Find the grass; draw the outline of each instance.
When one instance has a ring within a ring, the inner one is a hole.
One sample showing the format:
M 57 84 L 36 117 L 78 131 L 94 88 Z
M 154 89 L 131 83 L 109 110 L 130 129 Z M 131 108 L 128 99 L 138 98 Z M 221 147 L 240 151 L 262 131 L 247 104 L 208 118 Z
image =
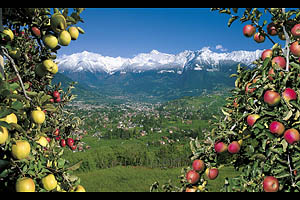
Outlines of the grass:
M 81 182 L 84 186 L 88 192 L 149 192 L 150 187 L 154 182 L 158 181 L 161 185 L 171 180 L 171 183 L 175 186 L 180 186 L 179 180 L 180 181 L 179 177 L 181 174 L 181 168 L 164 169 L 156 168 L 153 169 L 144 167 L 124 166 L 119 166 L 111 168 L 105 169 L 101 169 L 83 173 L 76 173 L 77 176 L 81 178 Z M 214 180 L 208 180 L 207 189 L 208 187 L 209 192 L 218 192 L 223 187 L 224 183 L 225 177 L 229 177 L 228 178 L 237 176 L 240 173 L 236 171 L 231 167 L 224 167 L 220 169 L 219 176 Z
M 103 169 L 97 170 L 85 173 L 77 173 L 76 175 L 80 178 L 82 183 L 88 192 L 149 192 L 150 187 L 153 183 L 157 181 L 161 184 L 168 182 L 170 178 L 173 184 L 174 183 L 178 182 L 181 168 L 166 169 L 155 168 L 153 169 L 144 167 L 124 166 L 118 166 L 113 168 Z

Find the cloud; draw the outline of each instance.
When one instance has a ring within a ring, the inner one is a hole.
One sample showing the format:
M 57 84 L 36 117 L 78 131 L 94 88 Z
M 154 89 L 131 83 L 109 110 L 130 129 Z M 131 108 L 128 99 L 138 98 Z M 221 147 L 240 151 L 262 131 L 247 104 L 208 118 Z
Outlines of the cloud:
M 223 51 L 227 51 L 229 49 L 224 48 L 222 45 L 218 44 L 219 45 L 216 45 L 215 49 L 218 50 Z

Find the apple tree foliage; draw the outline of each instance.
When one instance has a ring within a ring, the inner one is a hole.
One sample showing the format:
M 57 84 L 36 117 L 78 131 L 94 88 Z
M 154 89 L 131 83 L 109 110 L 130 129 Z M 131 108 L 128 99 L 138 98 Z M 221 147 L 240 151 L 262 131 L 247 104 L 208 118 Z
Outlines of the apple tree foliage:
M 60 136 L 72 137 L 73 132 L 77 129 L 81 122 L 80 118 L 74 118 L 72 114 L 64 108 L 67 103 L 71 101 L 75 96 L 70 93 L 74 85 L 70 85 L 67 91 L 63 91 L 60 84 L 55 85 L 51 83 L 56 72 L 52 73 L 46 70 L 42 73 L 37 73 L 37 68 L 44 60 L 48 59 L 55 60 L 57 52 L 62 47 L 59 45 L 53 49 L 47 48 L 42 40 L 45 34 L 50 34 L 58 38 L 59 31 L 54 32 L 50 22 L 51 18 L 54 13 L 59 13 L 63 15 L 66 21 L 66 25 L 63 29 L 74 26 L 83 21 L 79 14 L 85 9 L 81 8 L 75 8 L 71 9 L 65 8 L 2 8 L 0 14 L 1 23 L 0 30 L 0 119 L 5 119 L 5 117 L 13 113 L 17 118 L 17 123 L 8 123 L 4 120 L 0 120 L 0 126 L 8 129 L 9 135 L 5 143 L 0 145 L 0 191 L 15 191 L 15 186 L 16 182 L 19 178 L 26 177 L 30 178 L 34 181 L 35 187 L 35 191 L 46 191 L 43 187 L 41 179 L 49 174 L 54 175 L 59 185 L 52 191 L 68 191 L 72 190 L 80 183 L 80 179 L 70 173 L 78 167 L 79 163 L 72 166 L 63 157 L 64 149 L 59 146 L 59 141 L 56 142 L 54 133 L 56 129 L 60 129 Z M 24 140 L 29 142 L 31 148 L 29 156 L 20 160 L 15 159 L 12 155 L 12 145 L 19 140 Z M 39 108 L 45 112 L 45 121 L 41 124 L 35 124 L 31 117 L 31 112 Z M 59 91 L 61 96 L 61 102 L 53 102 L 52 91 Z M 41 145 L 36 141 L 43 136 L 48 139 L 48 143 Z M 13 34 L 13 38 L 4 30 L 10 30 Z M 78 27 L 80 33 L 84 33 L 82 29 Z M 34 33 L 33 28 L 39 31 Z
M 221 108 L 224 115 L 216 118 L 216 122 L 212 123 L 212 129 L 204 133 L 204 140 L 194 139 L 190 143 L 192 153 L 191 158 L 191 166 L 182 169 L 180 182 L 183 187 L 174 187 L 170 183 L 163 185 L 164 191 L 186 191 L 191 188 L 198 192 L 204 191 L 208 191 L 207 187 L 213 180 L 209 180 L 205 174 L 205 170 L 199 172 L 200 178 L 198 182 L 194 184 L 188 183 L 186 176 L 187 172 L 193 169 L 192 165 L 192 161 L 199 159 L 203 160 L 206 168 L 214 167 L 221 169 L 225 166 L 232 166 L 241 173 L 237 176 L 233 178 L 225 178 L 224 186 L 220 191 L 235 191 L 260 192 L 264 191 L 263 186 L 263 181 L 265 177 L 272 176 L 278 179 L 279 185 L 279 191 L 300 191 L 300 141 L 291 144 L 286 141 L 283 135 L 272 134 L 269 129 L 270 123 L 274 121 L 282 122 L 286 130 L 293 128 L 300 131 L 300 68 L 299 57 L 291 54 L 289 48 L 292 43 L 300 39 L 291 34 L 291 30 L 295 25 L 300 23 L 300 9 L 270 8 L 212 8 L 211 10 L 230 16 L 228 26 L 230 27 L 234 21 L 240 20 L 241 23 L 249 24 L 255 27 L 257 32 L 259 32 L 271 41 L 272 56 L 265 59 L 260 58 L 254 61 L 252 67 L 247 67 L 240 64 L 237 67 L 237 72 L 231 76 L 236 78 L 235 87 L 232 91 L 232 95 L 227 100 L 228 103 Z M 239 141 L 241 147 L 238 153 L 232 154 L 227 151 L 220 153 L 216 152 L 214 146 L 217 142 L 222 142 L 228 145 L 233 141 Z M 276 106 L 271 106 L 264 102 L 264 95 L 267 90 L 273 90 L 280 94 L 280 101 Z M 291 88 L 296 92 L 297 98 L 294 100 L 286 100 L 282 97 L 282 93 L 287 88 Z M 272 64 L 272 58 L 279 56 L 286 58 L 286 67 L 282 67 Z M 247 117 L 252 114 L 256 114 L 260 116 L 252 127 L 247 124 Z M 270 35 L 266 27 L 271 23 L 276 25 L 277 34 Z M 274 37 L 285 34 L 285 40 L 282 40 L 283 45 L 274 42 Z M 274 73 L 270 74 L 269 72 L 273 67 Z M 158 186 L 154 184 L 152 189 Z M 247 86 L 249 90 L 246 91 Z

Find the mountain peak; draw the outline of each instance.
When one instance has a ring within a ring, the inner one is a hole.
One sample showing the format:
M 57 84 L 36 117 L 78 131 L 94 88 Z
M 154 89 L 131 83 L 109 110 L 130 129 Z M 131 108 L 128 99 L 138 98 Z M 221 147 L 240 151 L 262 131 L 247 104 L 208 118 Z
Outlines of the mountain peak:
M 57 58 L 60 72 L 69 71 L 77 72 L 81 71 L 100 72 L 105 72 L 111 74 L 118 71 L 135 71 L 139 72 L 143 71 L 152 70 L 172 69 L 176 68 L 182 71 L 188 69 L 208 70 L 207 69 L 214 71 L 213 68 L 225 62 L 233 62 L 242 63 L 246 65 L 249 65 L 260 56 L 263 50 L 249 51 L 244 50 L 228 52 L 214 52 L 208 47 L 204 47 L 200 50 L 193 51 L 189 50 L 186 50 L 175 55 L 175 54 L 162 53 L 155 49 L 148 53 L 141 53 L 131 58 L 116 57 L 104 56 L 100 54 L 86 51 L 79 53 L 75 53 L 71 55 L 63 55 Z

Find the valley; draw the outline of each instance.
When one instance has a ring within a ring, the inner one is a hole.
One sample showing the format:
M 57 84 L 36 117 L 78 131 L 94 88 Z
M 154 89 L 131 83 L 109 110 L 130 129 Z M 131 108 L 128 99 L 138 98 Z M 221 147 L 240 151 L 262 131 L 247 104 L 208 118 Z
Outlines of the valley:
M 95 191 L 149 191 L 150 185 L 157 181 L 161 185 L 170 181 L 177 181 L 182 168 L 190 164 L 190 157 L 191 153 L 189 142 L 197 137 L 201 139 L 203 131 L 209 131 L 210 127 L 210 123 L 214 120 L 213 115 L 220 115 L 220 107 L 225 104 L 225 97 L 228 96 L 228 92 L 217 92 L 196 97 L 185 97 L 171 101 L 155 104 L 142 102 L 120 103 L 122 104 L 108 103 L 105 104 L 97 103 L 92 104 L 81 101 L 75 101 L 67 107 L 84 121 L 81 128 L 85 133 L 78 145 L 80 148 L 74 151 L 69 150 L 65 151 L 65 158 L 69 161 L 71 165 L 82 161 L 81 165 L 74 173 L 83 179 L 82 180 L 88 190 Z M 120 188 L 111 188 L 114 180 L 120 183 Z M 110 179 L 106 185 L 102 180 L 104 179 Z M 213 189 L 218 186 L 211 186 Z M 224 181 L 221 177 L 219 181 Z

